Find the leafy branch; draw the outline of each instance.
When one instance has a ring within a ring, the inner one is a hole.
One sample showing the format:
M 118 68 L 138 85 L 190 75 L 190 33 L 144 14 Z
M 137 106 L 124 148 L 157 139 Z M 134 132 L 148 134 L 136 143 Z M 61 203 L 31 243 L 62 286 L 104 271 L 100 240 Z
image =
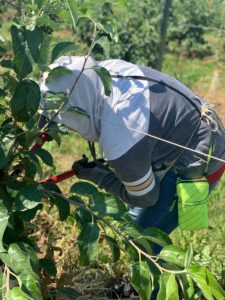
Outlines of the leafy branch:
M 103 217 L 99 216 L 98 216 L 89 208 L 84 204 L 74 203 L 75 202 L 71 199 L 57 192 L 46 190 L 44 189 L 45 192 L 50 195 L 56 196 L 60 198 L 65 201 L 82 208 L 86 211 L 96 219 L 101 220 L 101 222 L 108 226 L 112 231 L 116 233 L 116 235 L 120 237 L 127 242 L 138 252 L 139 256 L 143 255 L 144 256 L 148 259 L 158 268 L 161 273 L 166 272 L 173 274 L 187 274 L 187 270 L 179 270 L 181 271 L 170 270 L 162 267 L 157 261 L 159 258 L 158 256 L 154 256 L 150 255 L 144 251 L 139 247 L 129 238 L 122 233 Z

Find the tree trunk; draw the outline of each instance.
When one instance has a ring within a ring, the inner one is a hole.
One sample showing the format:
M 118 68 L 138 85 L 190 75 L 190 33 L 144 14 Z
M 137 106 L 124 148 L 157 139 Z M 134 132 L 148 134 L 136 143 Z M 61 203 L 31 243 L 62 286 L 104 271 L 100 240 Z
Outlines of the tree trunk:
M 168 24 L 169 11 L 172 3 L 172 0 L 161 0 L 161 6 L 160 29 L 160 41 L 159 43 L 157 56 L 155 61 L 154 66 L 156 69 L 160 71 L 162 68 L 164 51 L 165 49 L 166 35 Z

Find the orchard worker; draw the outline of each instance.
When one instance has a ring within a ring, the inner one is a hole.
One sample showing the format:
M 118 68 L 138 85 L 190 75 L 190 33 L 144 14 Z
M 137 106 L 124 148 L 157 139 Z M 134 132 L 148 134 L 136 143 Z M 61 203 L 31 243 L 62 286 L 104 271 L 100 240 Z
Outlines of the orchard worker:
M 207 197 L 209 193 L 220 179 L 225 169 L 225 135 L 223 125 L 213 109 L 204 100 L 197 96 L 179 81 L 167 75 L 150 68 L 137 65 L 118 59 L 114 59 L 98 62 L 90 57 L 63 56 L 51 65 L 51 69 L 61 66 L 73 71 L 68 75 L 62 76 L 49 83 L 46 79 L 48 74 L 44 74 L 40 87 L 42 92 L 41 111 L 42 117 L 39 123 L 44 123 L 47 119 L 60 123 L 73 130 L 79 132 L 85 140 L 99 143 L 100 152 L 111 168 L 98 165 L 89 168 L 77 161 L 73 166 L 79 178 L 91 181 L 106 191 L 118 197 L 128 204 L 130 214 L 143 228 L 150 227 L 155 227 L 169 233 L 179 225 L 183 229 L 188 229 L 192 230 L 207 227 Z M 69 95 L 69 99 L 59 113 L 49 108 L 46 98 L 47 92 L 62 93 Z M 108 70 L 112 77 L 112 89 L 109 97 L 105 93 L 103 82 L 93 68 L 94 66 L 103 67 Z

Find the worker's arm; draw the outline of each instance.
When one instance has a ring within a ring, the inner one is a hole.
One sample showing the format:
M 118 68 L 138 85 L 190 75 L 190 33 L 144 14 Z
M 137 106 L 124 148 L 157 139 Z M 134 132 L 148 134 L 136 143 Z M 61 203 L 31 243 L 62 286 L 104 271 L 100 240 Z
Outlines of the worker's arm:
M 149 139 L 144 138 L 121 157 L 113 161 L 110 161 L 110 165 L 112 166 L 114 171 L 103 167 L 98 166 L 89 170 L 85 170 L 78 164 L 74 164 L 75 171 L 79 172 L 81 178 L 90 180 L 106 191 L 118 197 L 125 202 L 137 207 L 147 207 L 152 206 L 157 202 L 159 193 L 159 183 L 152 170 L 151 163 L 151 150 Z

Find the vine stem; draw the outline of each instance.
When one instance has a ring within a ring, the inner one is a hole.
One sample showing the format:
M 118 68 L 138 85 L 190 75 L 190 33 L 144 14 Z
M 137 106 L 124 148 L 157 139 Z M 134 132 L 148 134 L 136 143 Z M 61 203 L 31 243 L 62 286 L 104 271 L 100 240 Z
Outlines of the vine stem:
M 185 269 L 183 270 L 178 271 L 172 270 L 167 269 L 161 266 L 157 261 L 160 258 L 157 256 L 152 256 L 148 254 L 137 246 L 133 241 L 122 233 L 101 216 L 97 216 L 93 213 L 91 209 L 90 209 L 85 205 L 77 203 L 74 203 L 74 201 L 57 192 L 53 191 L 49 191 L 45 189 L 44 190 L 47 194 L 52 195 L 50 194 L 57 196 L 70 203 L 79 206 L 77 207 L 81 207 L 93 216 L 98 219 L 99 219 L 106 225 L 114 232 L 119 236 L 128 242 L 138 253 L 139 257 L 144 256 L 148 259 L 158 268 L 161 273 L 165 272 L 173 274 L 183 274 L 188 273 Z
M 86 56 L 85 57 L 84 62 L 82 68 L 77 77 L 70 91 L 67 96 L 67 100 L 68 100 L 76 86 L 78 81 L 80 78 L 85 69 L 85 66 L 89 57 L 90 57 L 92 51 L 96 43 L 97 27 L 96 23 L 90 18 L 89 18 L 92 22 L 94 26 L 92 41 L 91 45 Z M 49 119 L 49 120 L 43 127 L 43 128 L 39 131 L 44 132 L 50 124 L 57 116 L 60 112 L 64 106 L 65 104 L 65 102 L 63 102 L 60 106 L 56 112 L 53 116 L 53 117 Z
M 10 289 L 10 271 L 8 267 L 8 266 L 5 265 L 5 269 L 4 272 L 6 275 L 6 295 Z

